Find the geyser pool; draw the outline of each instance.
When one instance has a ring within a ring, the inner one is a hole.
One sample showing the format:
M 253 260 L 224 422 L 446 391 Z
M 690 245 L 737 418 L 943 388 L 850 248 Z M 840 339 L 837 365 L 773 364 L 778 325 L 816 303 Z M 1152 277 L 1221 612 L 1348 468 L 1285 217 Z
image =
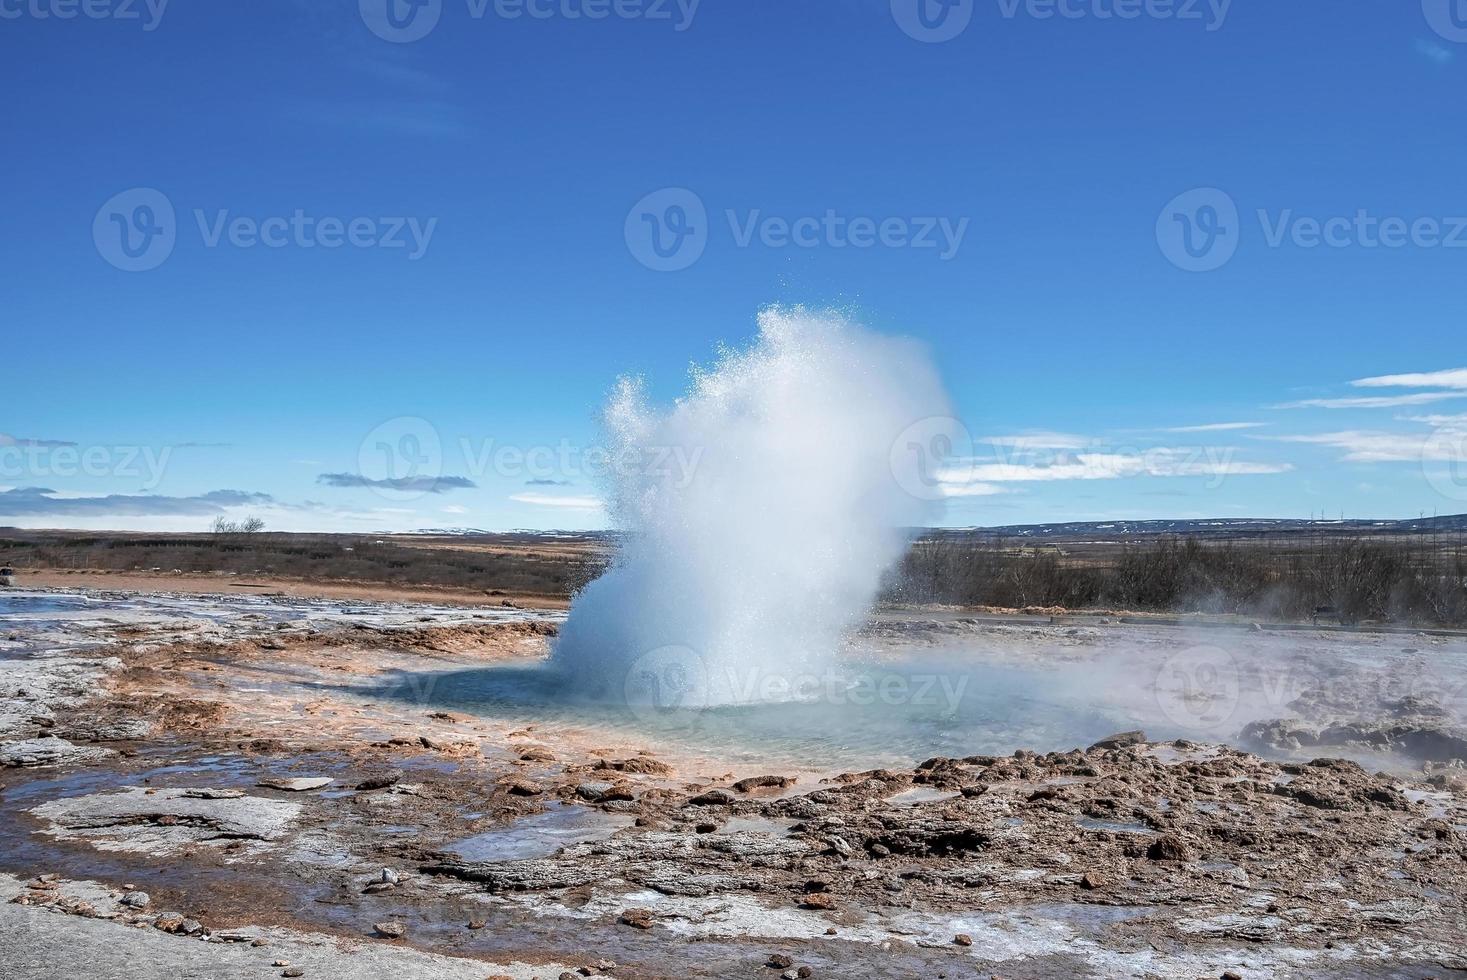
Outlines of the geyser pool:
M 770 308 L 759 315 L 759 338 L 745 351 L 728 351 L 709 369 L 695 369 L 688 393 L 669 408 L 650 406 L 638 382 L 621 381 L 604 415 L 612 457 L 621 461 L 608 492 L 610 515 L 625 536 L 611 568 L 576 597 L 550 660 L 575 697 L 636 705 L 698 707 L 800 698 L 797 679 L 824 673 L 845 633 L 867 614 L 884 572 L 902 556 L 908 528 L 921 525 L 933 514 L 934 495 L 921 493 L 921 473 L 903 473 L 900 467 L 932 465 L 925 455 L 904 456 L 903 433 L 951 414 L 947 395 L 924 348 L 912 340 L 876 335 L 835 314 Z

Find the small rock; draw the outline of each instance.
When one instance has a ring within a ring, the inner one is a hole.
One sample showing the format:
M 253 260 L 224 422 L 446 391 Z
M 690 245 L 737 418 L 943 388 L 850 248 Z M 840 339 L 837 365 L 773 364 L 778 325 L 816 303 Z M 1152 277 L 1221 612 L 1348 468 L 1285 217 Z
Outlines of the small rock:
M 381 937 L 394 940 L 402 938 L 407 932 L 406 926 L 400 923 L 394 922 L 381 922 L 373 924 L 373 929 L 376 934 Z
M 787 955 L 778 953 L 770 955 L 766 963 L 767 967 L 781 970 L 789 968 L 793 966 L 793 959 Z
M 629 908 L 622 911 L 619 918 L 620 923 L 639 929 L 651 929 L 653 925 L 652 913 L 648 910 L 639 908 Z
M 776 788 L 783 789 L 795 784 L 796 779 L 791 777 L 772 775 L 763 775 L 743 779 L 733 783 L 733 789 L 740 793 L 749 793 L 756 789 L 767 788 Z
M 799 974 L 797 970 L 793 969 L 789 969 L 781 973 L 782 980 L 798 980 Z
M 159 930 L 170 933 L 177 933 L 185 920 L 182 915 L 175 913 L 165 913 L 156 917 L 153 922 L 153 927 Z
M 718 831 L 718 824 L 709 822 L 697 823 L 695 827 L 695 832 L 699 834 L 710 834 Z
M 1138 730 L 1131 731 L 1114 734 L 1098 741 L 1090 746 L 1088 751 L 1121 749 L 1144 744 L 1148 741 L 1144 731 Z
M 203 931 L 203 925 L 196 920 L 191 918 L 185 918 L 180 924 L 177 932 L 184 935 L 194 935 Z
M 120 900 L 120 904 L 135 909 L 142 909 L 147 907 L 150 903 L 150 897 L 146 892 L 138 891 L 130 891 L 123 895 Z
M 556 757 L 549 749 L 538 746 L 533 746 L 527 748 L 521 752 L 519 757 L 521 761 L 540 762 L 552 762 L 556 761 Z
M 296 777 L 292 778 L 269 778 L 258 781 L 257 786 L 290 792 L 305 792 L 323 788 L 335 782 L 334 778 L 324 777 Z
M 1221 980 L 1244 980 L 1241 974 L 1232 970 L 1227 970 L 1221 974 Z
M 734 797 L 725 790 L 713 789 L 687 800 L 689 806 L 723 806 L 730 805 L 735 802 Z
M 958 946 L 965 947 L 971 947 L 973 944 L 973 938 L 968 934 L 961 933 L 954 936 L 953 943 Z
M 234 789 L 191 788 L 183 791 L 182 797 L 192 799 L 219 800 L 240 799 L 246 795 L 243 790 Z
M 1152 860 L 1159 861 L 1172 861 L 1185 862 L 1194 859 L 1191 850 L 1181 838 L 1171 834 L 1163 834 L 1150 844 L 1147 850 L 1147 857 Z
M 403 773 L 397 769 L 388 772 L 372 775 L 358 783 L 354 788 L 359 791 L 369 791 L 387 788 L 397 783 L 402 777 Z
M 813 910 L 829 910 L 833 909 L 835 905 L 833 896 L 827 893 L 820 892 L 806 895 L 802 897 L 802 904 L 805 908 Z
M 1102 888 L 1109 884 L 1109 879 L 1102 873 L 1095 871 L 1087 871 L 1081 878 L 1080 885 L 1083 889 L 1090 890 Z
M 292 978 L 298 978 L 305 975 L 305 969 L 298 967 L 289 967 L 282 971 L 281 977 Z
M 473 918 L 468 921 L 467 928 L 471 930 L 481 930 L 487 926 L 487 920 L 479 918 Z
M 528 797 L 540 795 L 543 791 L 541 787 L 533 783 L 517 780 L 508 784 L 507 789 L 511 795 Z

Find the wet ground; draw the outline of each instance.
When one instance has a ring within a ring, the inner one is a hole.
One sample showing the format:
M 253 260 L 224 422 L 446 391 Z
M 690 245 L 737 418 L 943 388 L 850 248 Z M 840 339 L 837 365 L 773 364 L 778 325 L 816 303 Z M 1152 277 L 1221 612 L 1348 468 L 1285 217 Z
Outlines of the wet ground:
M 1467 792 L 1461 737 L 1467 642 L 1450 636 L 995 622 L 957 615 L 879 617 L 797 703 L 698 710 L 676 703 L 626 708 L 569 700 L 539 666 L 558 613 L 234 596 L 8 593 L 0 596 L 0 861 L 17 899 L 0 944 L 53 943 L 59 929 L 100 945 L 136 943 L 160 976 L 180 948 L 203 975 L 269 975 L 277 946 L 305 943 L 314 953 L 371 949 L 371 973 L 494 976 L 773 976 L 805 966 L 815 976 L 1436 976 L 1466 968 Z M 353 958 L 312 968 L 351 974 Z M 24 976 L 56 976 L 41 959 Z M 414 959 L 413 948 L 456 960 Z

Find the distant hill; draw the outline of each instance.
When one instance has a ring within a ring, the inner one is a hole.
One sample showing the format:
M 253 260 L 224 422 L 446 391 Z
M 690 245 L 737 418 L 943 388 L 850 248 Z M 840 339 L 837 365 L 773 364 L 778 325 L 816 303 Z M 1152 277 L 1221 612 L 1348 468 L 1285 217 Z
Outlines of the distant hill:
M 1413 535 L 1467 531 L 1467 514 L 1400 520 L 1329 520 L 1244 518 L 1079 522 L 1006 526 L 933 529 L 929 534 L 934 537 L 1013 537 L 1039 539 L 1117 539 L 1161 535 L 1180 535 L 1202 537 L 1255 537 L 1261 535 L 1320 534 L 1331 535 Z

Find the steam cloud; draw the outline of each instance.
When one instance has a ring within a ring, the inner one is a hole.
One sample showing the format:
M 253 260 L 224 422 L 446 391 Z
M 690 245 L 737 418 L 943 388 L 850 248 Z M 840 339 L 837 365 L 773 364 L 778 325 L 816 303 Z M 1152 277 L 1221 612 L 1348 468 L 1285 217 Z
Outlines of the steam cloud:
M 834 314 L 775 308 L 761 312 L 759 337 L 749 350 L 726 352 L 712 369 L 695 369 L 689 392 L 669 409 L 650 406 L 638 381 L 621 380 L 604 414 L 615 458 L 640 460 L 641 466 L 621 467 L 606 495 L 611 518 L 626 534 L 612 568 L 578 594 L 552 653 L 552 664 L 583 697 L 657 706 L 703 706 L 782 698 L 781 685 L 768 680 L 816 673 L 829 664 L 844 634 L 867 614 L 885 571 L 904 554 L 906 529 L 927 522 L 937 504 L 911 489 L 924 474 L 903 474 L 893 460 L 898 438 L 924 419 L 951 416 L 948 397 L 924 348 L 913 340 L 876 335 Z M 691 468 L 658 466 L 668 458 L 691 461 Z

